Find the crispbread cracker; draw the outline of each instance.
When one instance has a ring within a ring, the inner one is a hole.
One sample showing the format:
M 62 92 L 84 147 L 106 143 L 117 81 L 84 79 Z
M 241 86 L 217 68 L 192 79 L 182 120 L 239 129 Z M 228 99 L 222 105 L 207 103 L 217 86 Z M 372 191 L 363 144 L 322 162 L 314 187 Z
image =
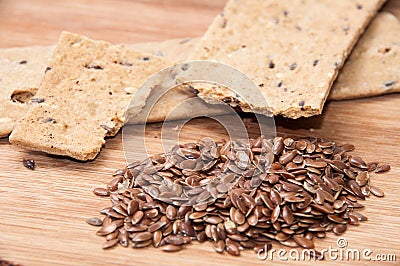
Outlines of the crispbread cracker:
M 332 84 L 345 60 L 359 37 L 385 0 L 370 0 L 366 1 L 352 0 L 341 1 L 321 0 L 288 1 L 272 0 L 229 0 L 222 13 L 218 15 L 205 34 L 192 55 L 192 59 L 214 60 L 231 65 L 248 75 L 258 84 L 263 95 L 269 103 L 267 107 L 260 99 L 260 95 L 252 95 L 245 99 L 251 105 L 247 107 L 245 101 L 238 99 L 240 105 L 243 111 L 250 111 L 267 114 L 282 115 L 291 118 L 305 117 L 320 114 Z M 203 92 L 200 87 L 200 96 L 207 100 L 211 97 L 221 101 L 226 92 L 212 91 Z
M 28 104 L 22 96 L 30 96 L 34 95 L 39 87 L 43 74 L 46 68 L 54 47 L 44 46 L 46 47 L 35 46 L 33 47 L 0 49 L 0 137 L 7 137 L 12 130 L 15 122 L 20 120 L 26 113 L 28 109 Z
M 51 69 L 45 74 L 38 91 L 35 97 L 45 100 L 41 103 L 32 104 L 28 113 L 15 127 L 10 137 L 11 143 L 28 149 L 42 151 L 52 154 L 68 156 L 82 161 L 94 159 L 105 142 L 104 137 L 115 135 L 125 122 L 126 111 L 132 96 L 140 85 L 152 74 L 168 66 L 168 61 L 163 58 L 132 50 L 119 45 L 113 45 L 100 41 L 94 41 L 77 34 L 63 32 L 61 36 L 49 65 Z M 134 104 L 141 107 L 145 103 L 143 98 L 143 102 Z
M 20 120 L 27 112 L 29 107 L 28 103 L 13 102 L 10 97 L 14 92 L 25 91 L 34 96 L 39 86 L 55 46 L 32 46 L 30 47 L 24 47 L 0 49 L 0 138 L 6 137 L 11 133 L 15 123 Z M 184 61 L 192 51 L 194 45 L 198 39 L 188 39 L 175 39 L 158 42 L 149 42 L 133 44 L 127 44 L 126 47 L 128 48 L 161 56 L 174 62 Z M 167 114 L 175 105 L 177 98 L 189 98 L 195 96 L 182 89 L 176 88 L 173 93 L 167 94 L 154 109 L 149 118 L 149 121 L 163 121 Z M 183 114 L 190 110 L 182 110 Z
M 362 36 L 346 62 L 332 88 L 329 99 L 334 100 L 351 99 L 371 96 L 400 91 L 400 24 L 396 17 L 389 13 L 379 13 L 371 23 L 364 35 Z
M 370 25 L 355 47 L 341 70 L 329 94 L 328 100 L 351 99 L 379 95 L 394 92 L 400 92 L 399 70 L 396 66 L 400 60 L 400 47 L 398 43 L 400 31 L 400 27 L 397 19 L 389 13 L 382 13 L 374 18 Z M 28 47 L 0 49 L 0 137 L 7 137 L 11 132 L 15 122 L 21 119 L 28 109 L 28 104 L 11 101 L 11 96 L 14 91 L 26 91 L 35 92 L 39 86 L 42 76 L 50 58 L 54 47 L 50 46 L 43 47 L 37 46 Z M 176 39 L 159 42 L 149 42 L 133 44 L 127 44 L 126 47 L 161 56 L 175 62 L 185 61 L 189 56 L 194 46 L 200 41 L 197 37 L 193 39 Z M 163 121 L 168 113 L 178 102 L 196 96 L 183 88 L 176 88 L 164 96 L 159 104 L 155 105 L 153 110 L 149 117 L 149 122 L 156 122 Z M 187 110 L 183 108 L 180 115 L 174 118 L 185 118 L 189 115 L 193 115 L 193 109 Z M 204 104 L 201 108 L 207 108 L 208 104 Z M 23 61 L 27 61 L 27 64 L 18 64 Z M 391 49 L 386 53 L 387 48 Z

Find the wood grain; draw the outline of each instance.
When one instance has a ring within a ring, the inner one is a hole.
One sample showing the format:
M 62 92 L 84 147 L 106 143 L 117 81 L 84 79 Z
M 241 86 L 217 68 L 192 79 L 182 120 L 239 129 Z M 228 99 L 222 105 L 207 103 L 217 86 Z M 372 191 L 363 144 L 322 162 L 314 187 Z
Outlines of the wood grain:
M 87 225 L 84 219 L 98 215 L 98 209 L 108 206 L 110 201 L 93 196 L 92 190 L 110 180 L 113 171 L 124 166 L 122 135 L 118 135 L 107 142 L 102 152 L 95 161 L 82 163 L 67 159 L 23 150 L 8 144 L 6 139 L 0 139 L 0 233 L 0 258 L 28 265 L 265 265 L 272 262 L 258 260 L 253 252 L 244 252 L 240 258 L 215 253 L 210 244 L 194 244 L 179 253 L 167 254 L 153 248 L 138 250 L 120 247 L 105 251 L 100 248 L 104 239 L 95 235 L 96 228 Z M 173 38 L 199 36 L 223 6 L 224 0 L 131 1 L 123 0 L 77 1 L 23 0 L 0 0 L 0 47 L 55 43 L 60 31 L 65 29 L 82 33 L 92 37 L 115 42 L 129 42 L 159 40 Z M 332 138 L 341 143 L 350 142 L 356 144 L 356 152 L 368 161 L 375 160 L 390 163 L 393 169 L 388 173 L 374 176 L 372 182 L 387 193 L 384 199 L 372 197 L 366 200 L 364 213 L 371 219 L 357 227 L 351 227 L 344 236 L 352 249 L 370 249 L 377 253 L 391 253 L 397 255 L 397 262 L 386 265 L 397 265 L 400 258 L 400 208 L 399 203 L 400 148 L 400 94 L 358 100 L 328 103 L 322 116 L 297 120 L 276 119 L 277 129 L 280 134 L 297 135 L 311 135 Z M 215 122 L 205 119 L 195 119 L 185 126 L 180 135 L 180 141 L 185 142 L 208 136 L 218 139 L 225 137 L 225 130 Z M 160 123 L 147 126 L 146 139 L 150 153 L 160 152 Z M 337 236 L 331 236 L 316 242 L 318 248 L 336 247 Z M 391 0 L 384 8 L 400 16 L 400 1 Z M 37 163 L 37 169 L 32 171 L 22 166 L 22 158 L 34 158 Z M 251 117 L 244 119 L 252 137 L 258 133 L 256 124 Z M 351 265 L 384 265 L 384 263 L 361 261 Z M 327 260 L 323 265 L 339 265 L 344 262 Z M 274 261 L 278 266 L 284 262 Z M 298 265 L 309 265 L 306 261 Z
M 65 30 L 73 32 L 78 32 L 89 37 L 100 39 L 114 43 L 131 43 L 147 41 L 157 41 L 176 38 L 197 37 L 202 35 L 216 14 L 223 8 L 225 0 L 204 1 L 198 0 L 161 0 L 157 1 L 153 0 L 84 0 L 55 1 L 45 0 L 0 0 L 0 48 L 17 46 L 40 45 L 56 44 L 60 31 Z

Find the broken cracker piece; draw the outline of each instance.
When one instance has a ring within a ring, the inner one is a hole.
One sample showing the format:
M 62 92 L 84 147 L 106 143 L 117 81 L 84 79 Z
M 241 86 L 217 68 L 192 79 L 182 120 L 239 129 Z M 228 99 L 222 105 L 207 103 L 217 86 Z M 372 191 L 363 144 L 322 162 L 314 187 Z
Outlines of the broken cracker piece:
M 21 119 L 27 112 L 30 100 L 37 101 L 35 96 L 50 58 L 54 47 L 44 46 L 32 46 L 32 47 L 0 49 L 0 138 L 8 136 L 11 132 L 15 123 Z
M 163 58 L 129 49 L 120 45 L 112 45 L 106 42 L 92 40 L 77 34 L 63 32 L 50 62 L 50 70 L 46 72 L 35 97 L 45 100 L 32 105 L 27 115 L 15 127 L 10 137 L 10 143 L 29 149 L 46 152 L 52 154 L 67 156 L 83 161 L 94 159 L 100 151 L 106 136 L 114 136 L 126 121 L 126 112 L 132 96 L 140 85 L 152 74 L 168 66 L 168 61 Z M 143 101 L 134 105 L 141 106 L 145 105 L 145 99 Z
M 382 12 L 376 16 L 364 34 L 360 39 L 346 62 L 332 88 L 329 98 L 331 100 L 338 100 L 359 98 L 380 95 L 400 91 L 400 21 L 393 15 L 386 12 Z
M 260 87 L 260 95 L 255 95 L 245 98 L 249 105 L 242 100 L 238 103 L 243 111 L 277 115 L 282 115 L 293 119 L 321 114 L 323 106 L 333 82 L 357 40 L 385 0 L 370 0 L 361 2 L 357 0 L 340 1 L 322 0 L 287 1 L 273 0 L 229 0 L 221 14 L 217 16 L 195 49 L 191 59 L 212 60 L 233 66 L 249 76 Z M 213 98 L 222 101 L 226 91 L 208 91 L 197 88 L 200 92 L 198 95 L 206 100 Z M 268 106 L 263 105 L 264 101 L 259 100 L 263 95 L 268 102 Z

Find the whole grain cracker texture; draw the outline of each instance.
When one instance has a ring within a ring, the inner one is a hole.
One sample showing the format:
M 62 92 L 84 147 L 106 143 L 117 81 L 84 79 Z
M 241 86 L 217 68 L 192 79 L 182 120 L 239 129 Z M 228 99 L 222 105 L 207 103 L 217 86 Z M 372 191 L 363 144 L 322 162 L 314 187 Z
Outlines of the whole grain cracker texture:
M 229 0 L 222 13 L 217 16 L 203 37 L 192 55 L 192 59 L 211 60 L 222 62 L 237 68 L 253 79 L 260 89 L 260 94 L 242 95 L 236 96 L 243 111 L 277 115 L 281 115 L 291 118 L 307 117 L 320 114 L 333 82 L 356 42 L 385 0 L 368 0 L 364 1 L 352 0 L 333 1 L 329 0 L 306 0 L 302 1 L 292 0 L 285 1 L 275 0 Z M 202 91 L 200 87 L 199 96 L 210 102 L 211 98 L 220 100 L 229 92 L 225 91 L 206 90 Z M 269 104 L 259 100 L 263 95 Z
M 101 41 L 95 41 L 80 35 L 63 31 L 50 62 L 50 69 L 45 74 L 35 98 L 44 99 L 31 107 L 28 113 L 15 127 L 9 139 L 11 143 L 28 149 L 59 155 L 68 156 L 82 161 L 94 159 L 105 142 L 104 138 L 108 136 L 114 136 L 126 121 L 126 111 L 133 95 L 141 84 L 152 74 L 168 66 L 168 61 L 163 58 L 149 54 L 135 51 L 119 45 L 114 45 Z M 135 103 L 139 107 L 146 102 Z
M 364 34 L 359 41 L 346 62 L 332 88 L 329 98 L 331 100 L 338 100 L 360 98 L 396 92 L 400 92 L 400 21 L 393 15 L 386 12 L 382 12 L 375 17 Z
M 7 137 L 13 129 L 16 122 L 20 120 L 27 112 L 29 107 L 29 103 L 35 96 L 53 51 L 54 47 L 44 46 L 31 46 L 33 47 L 14 48 L 0 49 L 0 137 Z

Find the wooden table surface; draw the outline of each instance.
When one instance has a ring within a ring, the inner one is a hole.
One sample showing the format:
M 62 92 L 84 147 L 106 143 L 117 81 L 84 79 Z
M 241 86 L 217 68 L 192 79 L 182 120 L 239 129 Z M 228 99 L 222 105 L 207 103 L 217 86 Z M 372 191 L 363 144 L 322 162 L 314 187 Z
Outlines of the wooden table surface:
M 98 209 L 108 206 L 108 200 L 100 199 L 92 194 L 93 188 L 104 185 L 110 179 L 113 171 L 124 166 L 124 154 L 122 149 L 121 134 L 107 141 L 102 152 L 95 161 L 82 163 L 67 159 L 23 150 L 10 145 L 7 139 L 0 139 L 0 258 L 27 265 L 228 265 L 265 265 L 272 262 L 259 260 L 252 251 L 243 252 L 240 258 L 215 253 L 210 244 L 192 244 L 180 253 L 167 254 L 158 249 L 150 248 L 139 250 L 120 247 L 105 251 L 100 248 L 104 239 L 94 235 L 97 229 L 86 224 L 84 219 L 98 215 Z M 223 7 L 225 0 L 98 0 L 80 0 L 62 1 L 40 0 L 0 0 L 0 47 L 55 44 L 61 30 L 67 30 L 116 43 L 128 43 L 176 38 L 201 36 L 213 18 Z M 388 174 L 374 176 L 373 183 L 383 189 L 386 194 L 384 198 L 371 197 L 365 203 L 366 207 L 363 213 L 369 217 L 369 221 L 348 230 L 344 236 L 352 249 L 370 249 L 375 253 L 397 254 L 397 261 L 386 265 L 399 265 L 400 257 L 400 148 L 400 94 L 394 94 L 370 99 L 327 103 L 322 116 L 293 121 L 282 119 L 275 120 L 279 134 L 310 135 L 332 138 L 341 143 L 350 142 L 357 146 L 356 152 L 368 161 L 377 160 L 391 164 L 392 169 Z M 213 122 L 203 119 L 196 119 L 186 126 L 180 136 L 180 141 L 188 141 L 210 136 L 218 139 L 225 136 L 224 130 Z M 150 152 L 159 152 L 160 124 L 149 125 L 146 139 L 151 143 Z M 337 237 L 330 234 L 326 239 L 316 241 L 317 248 L 336 247 Z M 391 0 L 384 8 L 400 17 L 400 0 Z M 38 168 L 33 172 L 23 167 L 21 161 L 25 157 L 34 158 Z M 257 134 L 254 123 L 247 121 L 250 133 Z M 349 264 L 367 264 L 384 265 L 379 262 L 360 261 Z M 339 265 L 345 262 L 326 260 L 323 265 Z M 298 262 L 299 265 L 308 265 L 308 262 Z M 274 261 L 277 265 L 283 262 Z

